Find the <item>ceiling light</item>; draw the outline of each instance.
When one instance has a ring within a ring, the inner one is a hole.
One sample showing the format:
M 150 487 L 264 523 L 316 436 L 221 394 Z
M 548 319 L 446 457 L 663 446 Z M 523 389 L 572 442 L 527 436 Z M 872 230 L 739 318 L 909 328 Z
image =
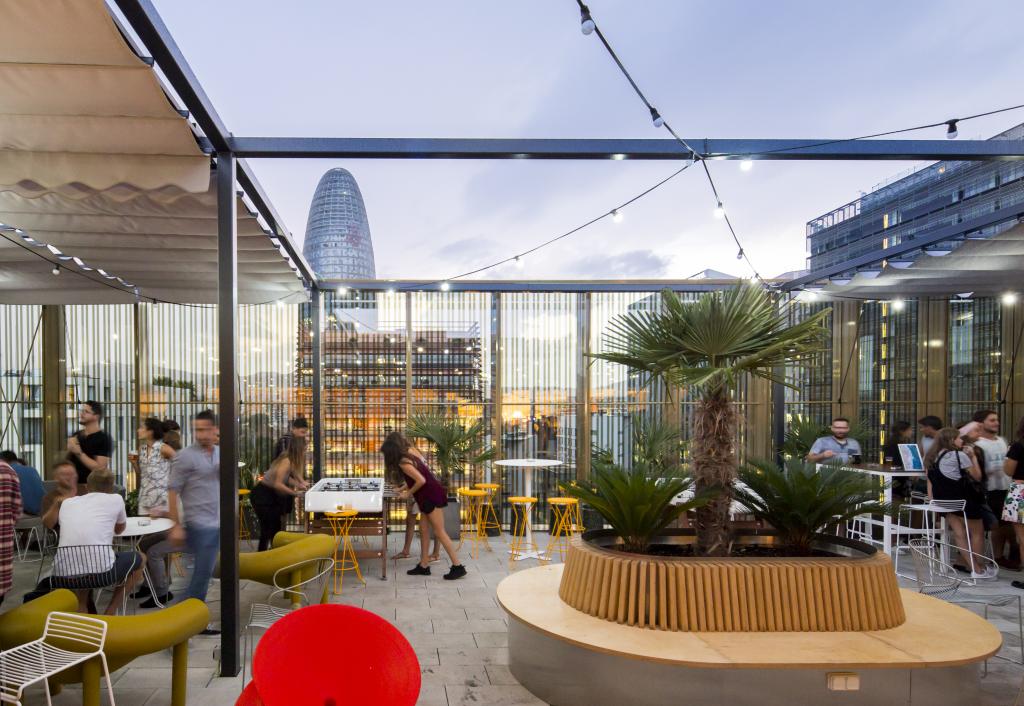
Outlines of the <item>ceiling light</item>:
M 953 119 L 946 122 L 947 127 L 946 138 L 949 139 L 955 139 L 958 135 L 958 131 L 957 127 L 958 119 Z
M 904 310 L 905 306 L 905 301 L 901 299 L 896 299 L 891 302 L 891 307 L 893 311 L 899 312 Z
M 852 277 L 845 275 L 838 275 L 830 277 L 830 281 L 833 285 L 844 286 L 848 284 L 852 281 Z
M 581 30 L 583 34 L 588 36 L 594 32 L 596 28 L 596 24 L 592 18 L 589 9 L 586 5 L 581 4 Z
M 886 262 L 890 266 L 897 269 L 906 269 L 912 266 L 915 261 L 907 259 L 905 260 L 899 260 L 891 259 Z
M 738 251 L 736 257 L 737 260 L 742 260 L 745 254 L 744 249 L 743 251 L 742 246 Z
M 743 171 L 750 171 L 753 166 L 753 161 L 749 159 L 745 159 L 740 162 L 740 169 Z
M 450 284 L 446 281 L 441 283 L 440 287 L 441 291 L 445 291 L 446 292 L 450 290 Z
M 951 249 L 944 247 L 936 247 L 934 248 L 925 248 L 924 251 L 927 255 L 934 257 L 940 257 L 945 256 L 951 253 L 953 251 Z
M 1002 295 L 1001 300 L 1002 304 L 1009 306 L 1014 305 L 1017 301 L 1017 294 L 1013 292 L 1007 292 Z
M 868 279 L 873 279 L 877 277 L 881 274 L 881 268 L 877 267 L 865 267 L 865 268 L 858 270 L 857 274 L 862 276 Z
M 55 265 L 51 271 L 51 273 L 55 276 L 59 276 L 60 274 L 60 269 L 59 265 Z

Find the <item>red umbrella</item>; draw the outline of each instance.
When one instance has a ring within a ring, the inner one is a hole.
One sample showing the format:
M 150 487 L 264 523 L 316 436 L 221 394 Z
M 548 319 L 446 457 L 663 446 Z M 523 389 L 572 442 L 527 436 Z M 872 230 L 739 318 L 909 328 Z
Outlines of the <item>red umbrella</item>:
M 250 681 L 246 687 L 242 692 L 235 706 L 264 706 L 264 702 L 260 698 L 254 681 Z
M 415 706 L 421 686 L 420 667 L 413 648 L 405 638 L 392 624 L 373 613 L 349 605 L 316 605 L 298 610 L 277 621 L 261 638 L 253 659 L 254 685 L 265 706 L 344 706 L 348 704 L 387 704 L 391 706 Z

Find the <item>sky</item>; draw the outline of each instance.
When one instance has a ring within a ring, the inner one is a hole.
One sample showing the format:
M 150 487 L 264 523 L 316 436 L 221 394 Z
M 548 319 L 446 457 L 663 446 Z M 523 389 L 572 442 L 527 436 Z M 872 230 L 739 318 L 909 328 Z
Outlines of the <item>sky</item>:
M 449 1 L 424 3 L 377 3 L 334 0 L 155 0 L 156 6 L 230 130 L 237 136 L 421 137 L 664 137 L 595 37 L 582 35 L 578 8 L 573 0 Z M 1019 67 L 1024 66 L 1024 3 L 1014 0 L 968 3 L 939 0 L 868 0 L 856 3 L 633 0 L 590 0 L 592 14 L 647 96 L 684 138 L 841 138 L 901 128 L 1024 103 Z M 355 175 L 367 206 L 379 278 L 447 278 L 505 258 L 607 212 L 676 170 L 674 163 L 620 161 L 254 160 L 257 175 L 297 241 L 303 240 L 309 203 L 321 173 L 339 165 Z M 624 210 L 621 223 L 605 220 L 523 260 L 477 276 L 496 279 L 685 278 L 707 268 L 749 277 L 723 222 L 713 217 L 715 201 L 702 175 L 694 168 Z M 853 200 L 888 178 L 920 165 L 909 162 L 758 162 L 746 173 L 734 161 L 709 163 L 729 214 L 752 264 L 766 277 L 805 266 L 805 222 Z M 961 139 L 988 137 L 1024 120 L 1024 110 L 960 124 Z M 940 140 L 942 127 L 911 136 Z

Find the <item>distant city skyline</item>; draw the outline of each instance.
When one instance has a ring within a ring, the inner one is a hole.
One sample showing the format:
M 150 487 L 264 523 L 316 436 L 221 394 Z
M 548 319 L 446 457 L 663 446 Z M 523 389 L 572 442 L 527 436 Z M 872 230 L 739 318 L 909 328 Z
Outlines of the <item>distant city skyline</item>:
M 495 5 L 466 2 L 403 6 L 399 22 L 390 5 L 305 1 L 284 11 L 270 0 L 209 2 L 156 0 L 157 6 L 222 117 L 236 135 L 391 137 L 659 137 L 646 112 L 594 36 L 582 36 L 576 3 L 533 0 Z M 1024 54 L 1017 30 L 1024 21 L 1024 4 L 999 0 L 978 11 L 955 2 L 772 3 L 591 0 L 590 10 L 643 89 L 684 137 L 840 138 L 948 119 L 1018 103 L 1012 92 Z M 251 160 L 264 187 L 298 241 L 316 183 L 327 167 L 343 166 L 355 174 L 370 208 L 379 278 L 445 278 L 488 264 L 562 233 L 619 204 L 672 172 L 677 165 L 649 162 Z M 685 277 L 705 268 L 749 276 L 722 222 L 712 217 L 713 198 L 695 169 L 625 210 L 621 224 L 607 219 L 529 258 L 479 275 L 494 278 Z M 804 267 L 806 221 L 852 200 L 882 181 L 921 162 L 757 162 L 751 172 L 741 172 L 736 161 L 709 164 L 747 254 L 765 277 Z M 960 124 L 961 139 L 990 136 L 1022 121 L 1024 110 Z M 942 127 L 907 137 L 942 139 Z

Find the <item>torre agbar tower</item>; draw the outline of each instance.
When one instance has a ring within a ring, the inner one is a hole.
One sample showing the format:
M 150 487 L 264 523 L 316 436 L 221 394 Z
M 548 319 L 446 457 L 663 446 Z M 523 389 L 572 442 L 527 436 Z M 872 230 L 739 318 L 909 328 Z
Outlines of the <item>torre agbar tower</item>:
M 341 168 L 332 168 L 321 177 L 312 199 L 307 222 L 303 253 L 317 275 L 325 279 L 374 279 L 376 275 L 373 249 L 366 210 L 358 184 L 350 172 Z

